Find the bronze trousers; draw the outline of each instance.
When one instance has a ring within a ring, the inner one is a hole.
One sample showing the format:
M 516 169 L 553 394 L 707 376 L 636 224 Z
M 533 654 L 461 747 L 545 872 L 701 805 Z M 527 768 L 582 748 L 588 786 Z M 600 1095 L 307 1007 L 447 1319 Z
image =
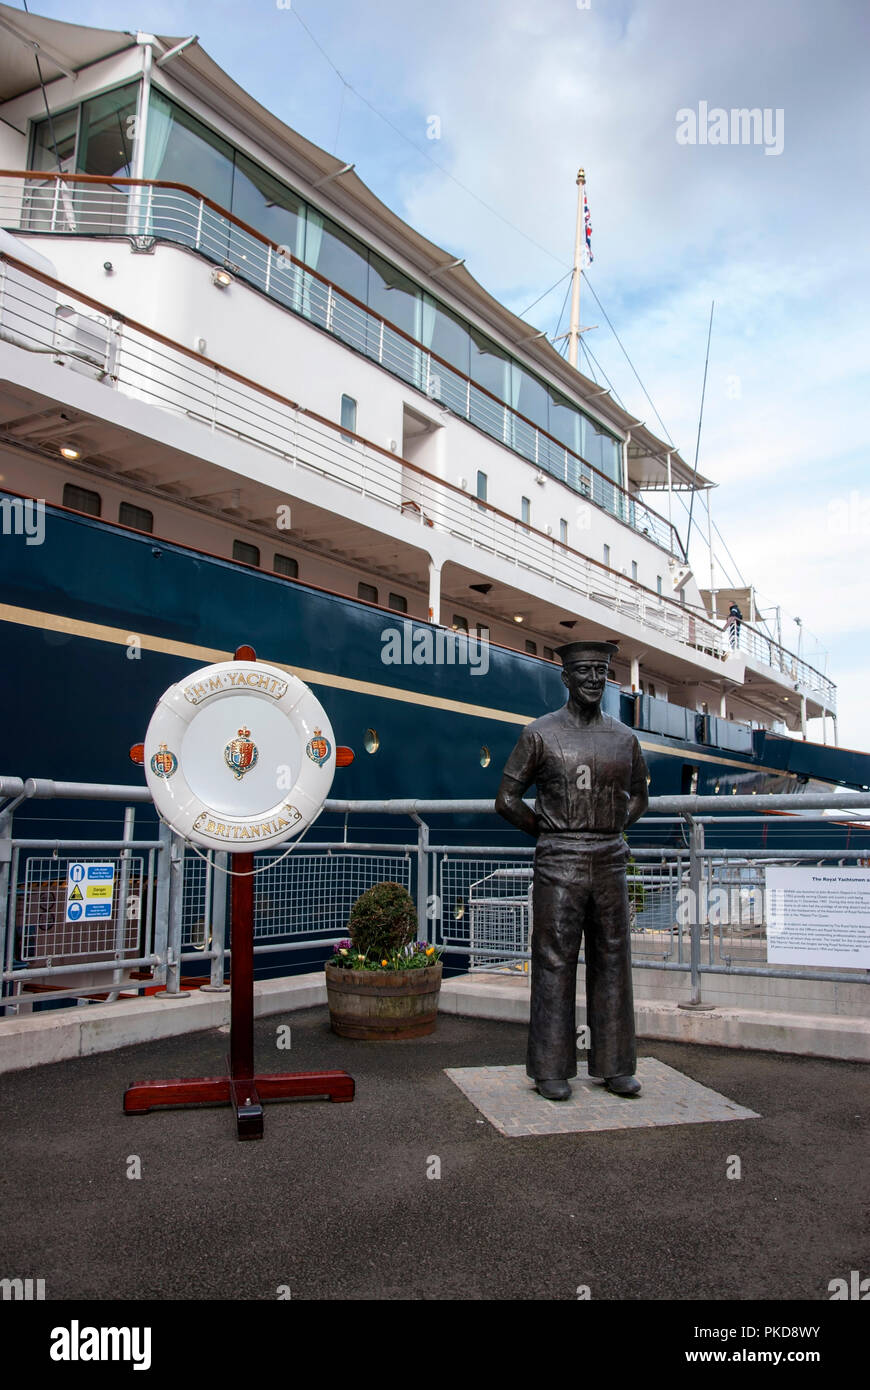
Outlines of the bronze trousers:
M 578 957 L 582 942 L 585 953 L 587 1020 L 591 1036 L 588 1064 L 589 1076 L 605 1078 L 636 1073 L 636 1050 L 630 954 L 630 924 L 626 866 L 630 851 L 620 835 L 540 834 L 534 859 L 530 1026 L 526 1069 L 529 1077 L 567 1079 L 577 1075 L 575 998 Z

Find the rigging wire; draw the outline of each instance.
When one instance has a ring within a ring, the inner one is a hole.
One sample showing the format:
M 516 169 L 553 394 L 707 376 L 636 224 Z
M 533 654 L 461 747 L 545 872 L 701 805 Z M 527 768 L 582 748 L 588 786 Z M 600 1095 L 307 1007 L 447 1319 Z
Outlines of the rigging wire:
M 347 88 L 397 135 L 431 163 L 438 170 L 505 225 L 558 264 L 564 267 L 566 263 L 558 256 L 519 228 L 432 157 L 428 151 L 410 138 L 351 83 L 342 74 L 300 15 L 298 9 L 294 6 L 291 11 L 328 64 Z
M 581 335 L 580 343 L 581 348 L 585 353 L 590 363 L 595 363 L 614 400 L 625 410 L 627 409 L 623 402 L 603 368 L 594 355 Z
M 570 280 L 566 289 L 555 330 L 553 336 L 552 343 L 555 347 L 555 342 L 558 337 L 561 324 L 571 287 Z M 563 356 L 562 346 L 558 349 Z M 569 272 L 570 276 L 573 272 Z M 565 343 L 568 343 L 566 338 Z
M 709 360 L 715 300 L 711 304 L 711 309 L 702 386 L 701 398 L 693 468 L 697 481 L 698 463 L 705 397 Z M 692 513 L 697 487 L 692 491 L 689 512 L 689 530 L 691 529 Z M 709 499 L 708 500 L 708 515 L 712 524 Z
M 573 272 L 569 270 L 546 291 L 542 294 L 525 309 L 521 313 L 518 317 L 524 318 L 526 314 L 546 297 L 561 284 L 563 280 L 569 277 Z M 567 299 L 567 292 L 566 294 L 566 301 Z
M 38 77 L 47 115 L 51 144 L 57 163 L 59 174 L 63 174 L 62 162 L 57 147 L 52 115 L 47 96 L 45 83 L 42 72 L 38 52 L 38 46 L 34 45 L 34 55 Z M 29 14 L 27 0 L 23 0 L 24 11 Z
M 643 383 L 631 359 L 596 292 L 588 278 L 587 272 L 583 270 L 581 274 L 607 322 L 647 401 L 651 407 L 662 428 L 669 443 L 673 446 L 673 440 Z

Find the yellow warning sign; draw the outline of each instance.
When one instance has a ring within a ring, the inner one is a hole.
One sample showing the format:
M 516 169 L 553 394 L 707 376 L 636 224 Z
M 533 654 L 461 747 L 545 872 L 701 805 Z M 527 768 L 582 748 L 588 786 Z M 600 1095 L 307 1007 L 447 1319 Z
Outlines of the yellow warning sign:
M 74 884 L 68 901 L 81 901 L 83 896 L 79 887 L 78 884 Z
M 93 884 L 89 883 L 87 886 L 87 898 L 90 900 L 100 899 L 105 900 L 111 900 L 113 895 L 113 886 L 111 883 L 101 884 Z

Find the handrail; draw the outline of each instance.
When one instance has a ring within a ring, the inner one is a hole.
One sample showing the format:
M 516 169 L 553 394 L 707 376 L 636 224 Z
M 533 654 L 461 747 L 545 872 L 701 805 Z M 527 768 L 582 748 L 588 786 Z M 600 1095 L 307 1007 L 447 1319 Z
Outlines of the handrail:
M 212 428 L 228 429 L 240 438 L 263 442 L 300 466 L 314 468 L 328 478 L 353 487 L 405 512 L 412 506 L 420 522 L 446 530 L 519 566 L 539 572 L 556 584 L 624 612 L 636 621 L 659 629 L 681 643 L 724 659 L 729 649 L 724 640 L 724 629 L 685 605 L 654 591 L 557 539 L 358 434 L 137 321 L 114 312 L 111 307 L 6 253 L 0 253 L 0 262 L 14 267 L 17 273 L 89 307 L 107 324 L 103 379 L 200 420 L 212 413 Z M 829 711 L 835 711 L 834 682 L 747 625 L 756 641 L 768 651 L 767 665 L 797 675 L 796 662 L 806 683 L 820 692 Z M 3 302 L 12 307 L 11 322 L 26 325 L 35 344 L 51 343 L 62 357 L 69 348 L 56 342 L 54 311 L 47 338 L 44 323 L 37 325 L 37 336 L 30 332 L 29 320 L 14 308 L 15 298 L 7 293 Z M 281 407 L 271 420 L 261 406 L 253 417 L 244 396 L 220 385 L 224 378 Z M 146 343 L 160 344 L 168 351 L 143 371 L 134 333 Z M 196 372 L 186 379 L 178 372 L 181 359 L 196 364 Z M 366 466 L 378 458 L 390 464 L 378 474 Z M 160 390 L 155 390 L 154 371 L 165 374 Z M 325 452 L 317 430 L 331 438 Z M 595 573 L 604 591 L 592 592 Z M 480 516 L 489 518 L 490 528 L 481 529 Z M 33 311 L 35 302 L 24 299 L 20 303 Z M 659 626 L 670 613 L 673 625 Z M 203 381 L 203 367 L 213 374 Z M 417 491 L 416 500 L 406 494 Z
M 773 668 L 775 664 L 773 660 L 764 658 L 762 651 L 766 648 L 770 659 L 774 652 L 780 654 L 779 670 L 787 670 L 798 683 L 811 684 L 812 688 L 825 690 L 829 685 L 833 689 L 833 681 L 803 658 L 794 653 L 741 617 L 737 622 L 736 649 L 758 657 L 764 664 Z M 809 672 L 820 684 L 800 680 L 800 672 Z M 734 630 L 730 620 L 723 627 L 724 633 Z M 787 664 L 783 664 L 782 657 L 788 658 Z M 751 634 L 755 641 L 751 641 L 747 634 Z
M 173 395 L 184 414 L 203 419 L 203 366 L 214 374 L 207 382 L 208 409 L 214 412 L 212 425 L 258 443 L 265 431 L 268 447 L 275 448 L 295 464 L 313 468 L 341 484 L 350 485 L 404 511 L 411 506 L 422 524 L 435 525 L 426 509 L 437 515 L 439 528 L 458 535 L 473 545 L 503 556 L 512 564 L 537 571 L 558 585 L 626 612 L 635 620 L 655 628 L 669 613 L 677 624 L 659 629 L 681 643 L 724 659 L 728 653 L 723 628 L 674 599 L 668 598 L 487 502 L 286 397 L 128 317 L 114 313 L 110 306 L 1 251 L 0 262 L 14 267 L 17 273 L 91 308 L 111 325 L 100 375 L 125 389 L 122 374 L 128 374 L 127 386 L 169 409 Z M 768 665 L 775 669 L 772 652 L 777 649 L 779 670 L 788 669 L 796 679 L 795 662 L 811 677 L 805 682 L 820 691 L 829 710 L 835 711 L 834 682 L 745 624 L 769 653 Z M 218 400 L 222 378 L 281 407 L 273 422 L 259 409 L 260 430 L 253 429 L 243 394 L 236 401 L 227 388 Z M 133 333 L 147 342 L 161 344 L 175 359 L 166 354 L 143 374 Z M 177 364 L 182 358 L 197 365 L 193 380 L 182 378 Z M 383 459 L 390 465 L 378 475 L 366 468 L 366 460 Z M 167 376 L 160 391 L 148 372 L 156 369 Z M 592 574 L 599 574 L 605 592 L 593 592 Z M 490 519 L 491 531 L 477 525 L 482 514 Z M 331 436 L 325 453 L 317 431 Z M 45 325 L 39 325 L 35 343 L 45 339 Z M 27 323 L 21 314 L 12 309 L 13 322 Z M 61 356 L 67 350 L 48 334 Z M 787 668 L 783 665 L 783 653 L 791 658 Z M 128 330 L 125 340 L 119 331 L 122 325 Z M 419 501 L 406 496 L 416 490 Z M 4 303 L 15 305 L 8 293 Z M 20 301 L 32 310 L 33 302 Z M 289 422 L 281 412 L 291 412 Z M 347 446 L 361 446 L 356 453 Z
M 722 658 L 726 654 L 719 627 L 678 601 L 662 595 L 563 542 L 518 519 L 487 501 L 474 497 L 448 481 L 428 472 L 414 463 L 277 392 L 125 315 L 117 313 L 109 306 L 5 252 L 0 251 L 0 264 L 8 263 L 21 273 L 53 289 L 71 296 L 99 313 L 190 360 L 266 397 L 327 429 L 334 435 L 355 441 L 366 449 L 424 480 L 439 491 L 455 495 L 478 510 L 507 522 L 525 536 L 537 537 L 558 554 L 572 556 L 615 580 L 617 585 L 633 593 L 649 595 L 658 607 L 666 606 L 695 625 L 701 636 L 706 635 L 704 647 Z
M 385 327 L 454 376 L 494 403 L 499 409 L 553 445 L 568 458 L 574 459 L 609 488 L 622 497 L 626 510 L 637 509 L 656 519 L 671 539 L 671 546 L 666 546 L 655 536 L 617 515 L 616 519 L 661 547 L 685 556 L 685 549 L 673 523 L 542 427 L 502 400 L 491 391 L 350 293 L 307 265 L 288 250 L 189 185 L 168 181 L 29 170 L 25 171 L 0 169 L 0 177 L 44 182 L 51 180 L 109 187 L 137 187 L 175 190 L 200 202 L 215 213 L 318 282 L 330 293 L 336 295 Z M 566 479 L 564 484 L 593 505 L 599 505 L 591 495 L 573 487 Z M 555 476 L 545 460 L 531 460 L 517 450 L 511 450 Z M 579 409 L 588 412 L 589 407 L 580 404 Z M 173 239 L 164 232 L 162 239 Z M 235 267 L 238 273 L 243 274 L 242 267 Z M 475 423 L 464 416 L 467 423 Z

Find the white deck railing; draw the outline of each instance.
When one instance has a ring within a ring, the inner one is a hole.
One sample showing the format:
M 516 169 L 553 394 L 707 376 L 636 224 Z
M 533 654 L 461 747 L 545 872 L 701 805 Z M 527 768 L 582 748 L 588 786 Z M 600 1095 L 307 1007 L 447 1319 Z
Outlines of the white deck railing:
M 238 276 L 283 306 L 319 326 L 470 423 L 670 553 L 682 557 L 682 547 L 672 523 L 529 420 L 429 351 L 426 347 L 258 233 L 209 200 L 179 186 L 132 180 L 111 181 L 93 176 L 61 177 L 50 173 L 36 178 L 6 173 L 0 177 L 0 225 L 8 229 L 37 234 L 103 237 L 127 236 L 141 243 L 156 239 L 187 247 Z
M 110 309 L 6 257 L 0 257 L 0 337 L 90 375 L 110 388 L 275 454 L 291 467 L 311 471 L 401 513 L 414 527 L 429 527 L 457 538 L 470 549 L 463 563 L 486 574 L 486 557 L 497 558 L 517 568 L 516 584 L 522 589 L 524 570 L 690 648 L 724 658 L 729 649 L 727 632 L 704 616 L 654 592 L 365 439 L 230 370 L 164 338 L 145 327 L 115 317 Z M 835 687 L 802 661 L 795 679 L 821 695 L 828 710 L 835 710 Z M 766 640 L 758 658 L 777 671 L 789 671 L 796 657 Z

